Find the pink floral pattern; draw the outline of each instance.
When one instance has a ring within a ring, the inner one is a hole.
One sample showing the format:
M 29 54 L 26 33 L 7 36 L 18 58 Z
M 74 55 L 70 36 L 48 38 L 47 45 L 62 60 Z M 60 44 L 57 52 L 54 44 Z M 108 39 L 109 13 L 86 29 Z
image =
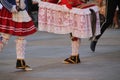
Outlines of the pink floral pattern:
M 65 34 L 72 33 L 74 37 L 83 38 L 88 38 L 92 36 L 91 24 L 90 17 L 90 13 L 89 8 L 84 9 L 74 8 L 70 9 L 72 10 L 67 9 L 65 6 L 49 3 L 45 2 L 39 2 L 39 8 L 38 21 L 39 31 L 45 31 L 58 34 Z M 100 23 L 99 18 L 98 7 L 96 6 L 92 6 L 94 7 L 89 7 L 95 10 L 97 15 L 96 34 L 96 35 L 100 34 Z

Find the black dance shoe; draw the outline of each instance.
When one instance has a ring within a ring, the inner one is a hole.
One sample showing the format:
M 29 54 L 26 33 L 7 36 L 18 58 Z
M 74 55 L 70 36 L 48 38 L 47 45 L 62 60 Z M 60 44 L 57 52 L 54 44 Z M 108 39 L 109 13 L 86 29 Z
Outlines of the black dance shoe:
M 79 55 L 75 55 L 77 56 L 70 56 L 70 57 L 65 59 L 63 62 L 63 63 L 68 64 L 76 64 L 80 63 L 80 60 Z
M 97 41 L 91 41 L 90 48 L 94 53 L 96 47 Z
M 32 69 L 30 66 L 26 65 L 25 61 L 22 59 L 17 59 L 16 66 L 17 69 L 21 69 L 27 71 L 33 70 Z

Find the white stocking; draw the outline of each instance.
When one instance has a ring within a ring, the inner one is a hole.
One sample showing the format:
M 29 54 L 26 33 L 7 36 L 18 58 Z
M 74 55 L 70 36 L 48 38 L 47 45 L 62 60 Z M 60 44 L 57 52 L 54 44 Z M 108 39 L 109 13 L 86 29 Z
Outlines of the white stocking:
M 25 41 L 23 37 L 18 37 L 16 40 L 16 49 L 17 59 L 24 59 L 25 51 L 26 39 Z
M 0 53 L 3 49 L 3 48 L 7 43 L 10 37 L 10 35 L 9 34 L 1 33 L 1 37 L 0 46 Z
M 80 42 L 82 40 L 79 39 L 71 42 L 72 48 L 72 55 L 74 56 L 75 54 L 75 56 L 79 54 L 79 50 Z

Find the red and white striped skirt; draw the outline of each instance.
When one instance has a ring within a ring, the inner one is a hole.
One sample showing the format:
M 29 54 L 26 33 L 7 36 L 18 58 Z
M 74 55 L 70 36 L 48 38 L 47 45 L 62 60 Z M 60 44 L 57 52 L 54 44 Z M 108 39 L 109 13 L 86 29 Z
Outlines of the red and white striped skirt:
M 0 31 L 1 33 L 5 33 L 10 34 L 16 36 L 25 36 L 30 35 L 36 32 L 36 28 L 32 20 L 28 22 L 16 22 L 12 20 L 12 13 L 7 10 L 7 9 L 3 7 L 0 11 Z

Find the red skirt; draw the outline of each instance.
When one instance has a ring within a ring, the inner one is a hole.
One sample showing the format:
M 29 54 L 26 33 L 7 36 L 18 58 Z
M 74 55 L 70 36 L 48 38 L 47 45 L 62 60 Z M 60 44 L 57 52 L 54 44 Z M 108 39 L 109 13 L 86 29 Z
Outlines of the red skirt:
M 7 9 L 3 7 L 1 11 L 0 9 L 0 31 L 1 33 L 5 33 L 10 34 L 16 36 L 25 36 L 30 35 L 36 32 L 37 30 L 32 20 L 28 22 L 14 22 L 12 19 L 12 13 L 7 10 Z

